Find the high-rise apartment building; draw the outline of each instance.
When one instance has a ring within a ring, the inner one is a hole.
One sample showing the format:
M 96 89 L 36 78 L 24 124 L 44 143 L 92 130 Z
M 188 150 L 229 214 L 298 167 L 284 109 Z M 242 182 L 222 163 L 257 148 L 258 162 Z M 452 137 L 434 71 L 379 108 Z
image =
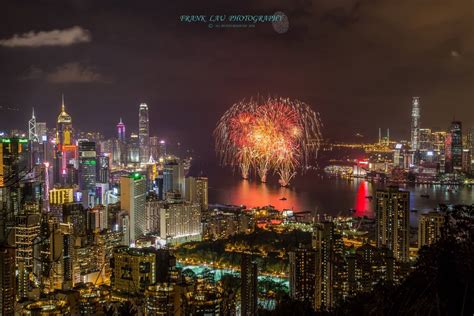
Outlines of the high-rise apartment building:
M 306 302 L 312 305 L 315 298 L 315 286 L 316 282 L 315 277 L 316 262 L 315 264 L 316 255 L 315 251 L 309 247 L 300 246 L 289 253 L 289 274 L 290 296 L 293 299 L 299 301 Z
M 387 248 L 377 248 L 367 243 L 355 250 L 355 253 L 347 256 L 348 268 L 348 294 L 351 296 L 361 292 L 371 292 L 377 283 L 382 282 L 389 282 L 394 280 L 394 269 L 395 261 L 391 251 Z
M 159 213 L 160 227 L 160 237 L 167 240 L 172 243 L 179 243 L 194 240 L 200 240 L 202 232 L 201 221 L 201 208 L 199 204 L 186 202 L 181 200 L 171 200 L 162 205 Z
M 243 253 L 241 259 L 241 316 L 250 316 L 257 315 L 257 302 L 258 294 L 257 290 L 258 280 L 258 268 L 257 264 L 253 259 L 251 254 Z
M 418 227 L 418 247 L 420 248 L 426 245 L 429 245 L 435 242 L 440 238 L 443 226 L 445 221 L 445 217 L 441 213 L 434 211 L 426 213 L 420 215 Z
M 202 211 L 206 211 L 208 207 L 208 177 L 186 177 L 185 182 L 185 199 L 192 203 L 200 203 Z
M 377 247 L 388 247 L 393 253 L 395 259 L 405 262 L 409 260 L 409 210 L 410 192 L 401 190 L 397 187 L 390 187 L 387 189 L 377 190 L 375 202 L 376 224 L 377 230 L 376 229 Z
M 343 245 L 341 235 L 336 232 L 334 223 L 330 221 L 316 222 L 313 231 L 313 237 L 312 244 L 315 251 L 315 297 L 313 307 L 317 310 L 328 310 L 332 308 L 337 299 L 344 297 L 345 293 L 345 264 L 343 261 Z

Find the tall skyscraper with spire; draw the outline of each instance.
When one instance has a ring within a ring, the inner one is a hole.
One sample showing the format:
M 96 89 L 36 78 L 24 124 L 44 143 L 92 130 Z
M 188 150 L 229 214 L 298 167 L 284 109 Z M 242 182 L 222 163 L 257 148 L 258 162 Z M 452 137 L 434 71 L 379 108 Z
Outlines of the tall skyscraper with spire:
M 55 154 L 54 177 L 55 183 L 68 184 L 74 184 L 72 183 L 67 183 L 67 179 L 75 178 L 67 175 L 68 170 L 73 171 L 73 168 L 69 165 L 71 160 L 76 158 L 76 147 L 73 141 L 72 117 L 65 111 L 64 94 L 62 97 L 61 111 L 57 119 Z
M 411 125 L 411 144 L 412 150 L 416 151 L 419 150 L 420 132 L 420 102 L 419 97 L 413 97 L 412 102 L 412 111 L 411 118 L 412 116 Z
M 120 142 L 124 143 L 126 139 L 126 129 L 125 125 L 122 121 L 122 118 L 120 118 L 120 120 L 116 127 L 117 127 L 117 137 Z
M 139 133 L 140 159 L 140 163 L 146 163 L 149 158 L 149 122 L 148 107 L 146 103 L 141 103 L 139 107 Z
M 28 127 L 29 133 L 29 138 L 30 142 L 37 142 L 39 141 L 38 136 L 36 129 L 36 119 L 34 111 L 34 107 L 32 110 L 32 117 L 29 121 Z
M 63 94 L 62 98 L 61 111 L 57 119 L 57 131 L 56 144 L 60 144 L 62 146 L 67 145 L 71 145 L 72 143 L 72 119 L 70 115 L 65 111 L 64 96 Z

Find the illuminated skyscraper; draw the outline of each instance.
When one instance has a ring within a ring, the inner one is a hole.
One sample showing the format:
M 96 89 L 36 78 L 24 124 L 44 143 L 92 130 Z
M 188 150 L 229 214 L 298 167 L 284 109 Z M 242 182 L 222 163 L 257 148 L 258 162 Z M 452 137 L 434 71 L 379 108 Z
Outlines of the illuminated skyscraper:
M 40 218 L 39 214 L 26 214 L 24 215 L 20 215 L 16 217 L 15 236 L 16 256 L 16 260 L 18 267 L 18 295 L 22 298 L 26 298 L 29 291 L 30 282 L 32 274 L 37 271 L 34 271 L 34 242 L 40 231 Z
M 28 140 L 29 138 L 30 142 L 37 142 L 39 141 L 37 131 L 36 116 L 35 118 L 34 108 L 32 111 L 32 117 L 29 121 L 29 125 L 28 123 L 29 129 L 29 134 Z
M 46 123 L 42 122 L 37 122 L 34 110 L 33 108 L 32 112 L 32 116 L 28 123 L 28 138 L 30 146 L 31 160 L 31 166 L 36 164 L 40 164 L 48 160 L 48 156 L 52 153 L 52 151 L 47 142 L 47 136 Z
M 432 129 L 424 128 L 423 129 L 419 129 L 419 137 L 420 135 L 419 142 L 419 150 L 424 151 L 432 151 L 433 149 L 433 138 L 431 130 Z
M 56 144 L 65 145 L 69 145 L 73 144 L 73 140 L 72 119 L 70 115 L 65 111 L 64 96 L 62 99 L 61 111 L 57 119 L 57 131 Z
M 141 103 L 139 109 L 139 135 L 140 157 L 140 163 L 146 163 L 149 159 L 149 122 L 148 107 L 146 103 Z
M 413 97 L 412 102 L 412 111 L 411 118 L 412 116 L 411 127 L 411 146 L 413 151 L 419 150 L 420 132 L 420 104 L 419 97 Z
M 109 183 L 110 173 L 110 160 L 108 155 L 100 155 L 98 158 L 97 169 L 97 173 L 96 177 L 97 183 Z
M 56 289 L 70 289 L 73 285 L 74 242 L 73 225 L 68 223 L 59 223 L 56 218 L 43 216 L 40 226 L 40 242 L 41 281 L 46 292 L 52 291 Z
M 410 192 L 401 190 L 397 187 L 390 187 L 385 190 L 377 190 L 376 195 L 376 203 L 375 207 L 376 217 L 376 229 L 377 247 L 386 247 L 392 251 L 395 259 L 405 262 L 409 260 L 409 208 Z
M 153 157 L 154 160 L 158 160 L 160 156 L 159 153 L 160 145 L 159 138 L 156 136 L 152 136 L 154 137 L 150 137 L 150 156 Z
M 181 160 L 177 159 L 170 159 L 165 163 L 163 173 L 163 192 L 165 196 L 167 192 L 174 192 L 184 194 L 185 179 L 185 175 L 184 166 Z
M 146 179 L 141 175 L 137 173 L 134 173 L 128 176 L 121 176 L 120 181 L 121 208 L 128 212 L 130 222 L 128 232 L 130 241 L 133 242 L 139 237 L 145 234 L 146 230 L 146 212 L 145 208 L 146 196 Z
M 450 130 L 451 142 L 451 158 L 449 162 L 450 164 L 450 171 L 462 171 L 463 142 L 462 137 L 462 121 L 452 121 Z
M 84 140 L 80 140 L 78 144 L 79 154 L 79 184 L 80 190 L 85 191 L 90 194 L 94 194 L 96 185 L 96 166 L 97 162 L 96 151 L 96 146 L 95 142 Z
M 160 140 L 159 149 L 159 156 L 160 158 L 164 158 L 167 154 L 166 149 L 166 144 L 165 140 Z
M 120 142 L 125 142 L 126 140 L 126 129 L 125 125 L 122 121 L 122 118 L 120 118 L 120 120 L 118 124 L 117 125 L 117 137 Z
M 47 136 L 47 129 L 46 122 L 36 122 L 36 133 L 38 137 L 40 143 L 48 142 L 47 141 L 48 137 Z
M 130 163 L 138 164 L 140 161 L 140 151 L 139 136 L 135 133 L 131 133 L 130 136 L 130 140 L 128 144 L 128 156 L 127 161 Z
M 69 163 L 76 158 L 76 147 L 73 142 L 73 138 L 72 117 L 65 111 L 64 96 L 62 99 L 61 111 L 57 119 L 56 141 L 55 152 L 54 179 L 54 183 L 67 184 L 74 184 L 72 183 L 68 183 L 67 170 Z
M 432 211 L 432 212 L 421 214 L 419 219 L 418 232 L 418 247 L 420 248 L 425 245 L 429 245 L 437 241 L 441 235 L 441 229 L 445 221 L 444 216 L 438 212 Z

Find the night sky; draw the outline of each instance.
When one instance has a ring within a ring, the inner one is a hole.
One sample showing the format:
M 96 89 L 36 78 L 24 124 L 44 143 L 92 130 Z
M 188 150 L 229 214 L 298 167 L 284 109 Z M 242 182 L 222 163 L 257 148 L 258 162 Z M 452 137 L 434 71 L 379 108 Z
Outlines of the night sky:
M 237 100 L 257 94 L 286 96 L 304 101 L 320 112 L 324 125 L 323 136 L 341 140 L 353 140 L 357 132 L 364 134 L 367 141 L 377 138 L 378 127 L 389 128 L 394 136 L 407 139 L 409 135 L 411 96 L 420 96 L 422 103 L 422 126 L 443 129 L 448 127 L 452 118 L 462 119 L 466 128 L 474 125 L 474 7 L 471 0 L 392 0 L 356 1 L 334 0 L 312 1 L 106 1 L 2 1 L 0 7 L 0 130 L 26 127 L 34 105 L 38 121 L 46 121 L 51 128 L 59 112 L 61 93 L 65 93 L 66 109 L 72 115 L 74 127 L 83 130 L 99 130 L 107 136 L 114 136 L 116 122 L 122 117 L 129 132 L 138 128 L 138 103 L 145 102 L 149 105 L 151 133 L 203 153 L 212 148 L 212 131 L 220 115 Z M 195 23 L 191 24 L 181 23 L 179 17 L 185 14 L 272 14 L 277 11 L 283 11 L 289 18 L 289 31 L 278 34 L 270 23 L 259 24 L 250 29 L 209 29 L 207 24 Z

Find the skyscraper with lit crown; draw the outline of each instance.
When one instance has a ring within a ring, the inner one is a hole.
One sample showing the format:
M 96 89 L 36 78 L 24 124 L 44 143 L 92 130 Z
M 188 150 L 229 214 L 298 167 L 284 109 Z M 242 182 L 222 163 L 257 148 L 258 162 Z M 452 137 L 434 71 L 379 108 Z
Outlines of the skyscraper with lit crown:
M 120 118 L 120 120 L 116 127 L 117 127 L 117 137 L 120 142 L 124 143 L 126 139 L 126 129 L 125 125 L 122 121 L 122 118 Z
M 65 111 L 64 96 L 62 98 L 61 111 L 57 119 L 56 142 L 55 149 L 54 182 L 57 183 L 66 184 L 67 180 L 67 167 L 71 160 L 76 158 L 76 147 L 73 141 L 73 136 L 72 119 L 70 115 Z
M 56 144 L 63 145 L 61 146 L 73 144 L 73 138 L 72 119 L 70 115 L 65 111 L 64 96 L 62 98 L 61 111 L 57 119 L 57 125 Z
M 411 146 L 413 151 L 419 150 L 420 132 L 420 102 L 419 97 L 413 97 L 412 102 L 412 111 L 411 118 L 412 116 L 411 125 Z
M 149 158 L 149 122 L 148 107 L 146 103 L 141 103 L 139 109 L 139 133 L 140 159 L 140 163 L 146 163 Z

